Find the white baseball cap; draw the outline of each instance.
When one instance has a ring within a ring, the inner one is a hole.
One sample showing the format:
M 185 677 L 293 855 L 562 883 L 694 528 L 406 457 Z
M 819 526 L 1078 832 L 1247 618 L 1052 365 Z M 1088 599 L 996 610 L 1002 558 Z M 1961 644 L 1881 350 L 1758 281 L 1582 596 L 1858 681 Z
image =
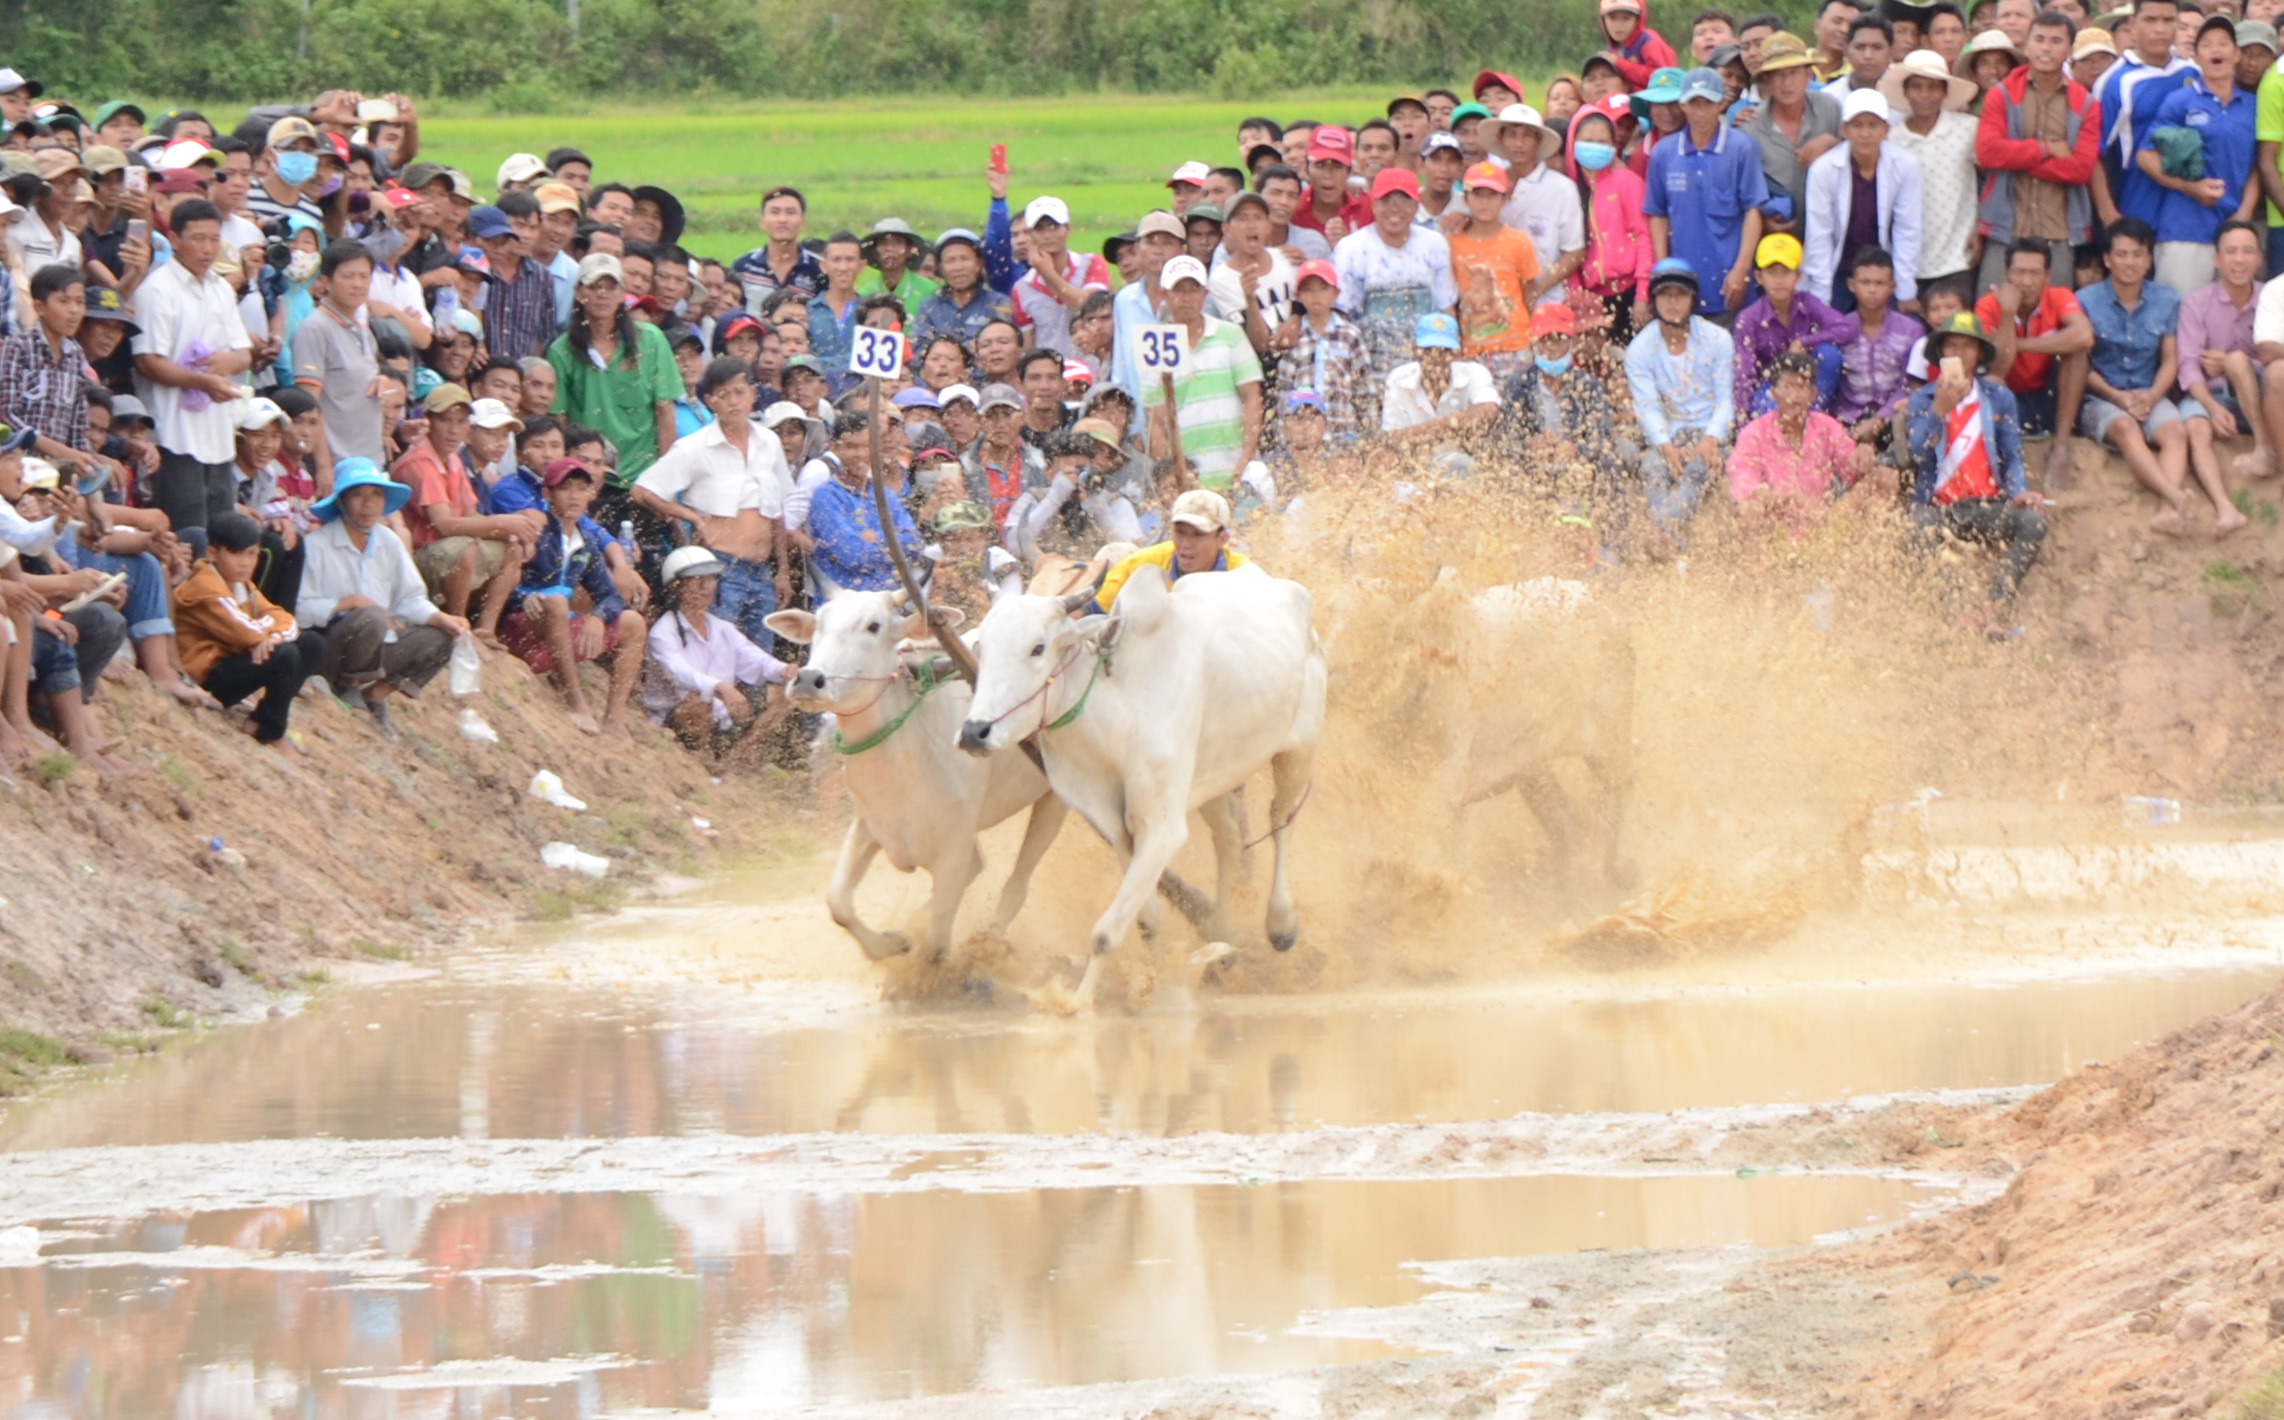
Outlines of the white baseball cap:
M 223 166 L 224 156 L 216 149 L 195 139 L 183 139 L 166 144 L 153 165 L 161 171 L 186 169 L 203 163 L 217 167 Z
M 1843 124 L 1866 114 L 1878 117 L 1885 123 L 1893 124 L 1889 99 L 1876 88 L 1851 91 L 1844 100 L 1842 112 Z
M 617 257 L 609 252 L 591 252 L 578 263 L 575 285 L 583 287 L 606 278 L 623 285 L 623 269 Z
M 1024 208 L 1023 218 L 1027 227 L 1045 219 L 1066 228 L 1071 225 L 1068 207 L 1061 199 L 1051 196 L 1042 196 L 1034 199 Z
M 514 153 L 504 160 L 498 168 L 496 186 L 504 188 L 513 183 L 528 182 L 548 175 L 548 170 L 540 158 L 528 153 Z
M 1204 488 L 1193 488 L 1177 497 L 1169 516 L 1169 522 L 1207 533 L 1221 531 L 1230 527 L 1231 517 L 1230 505 L 1220 494 Z
M 1166 262 L 1160 271 L 1159 282 L 1161 289 L 1170 290 L 1181 281 L 1193 280 L 1202 286 L 1210 286 L 1210 276 L 1204 264 L 1191 255 L 1183 254 L 1174 257 Z
M 476 399 L 471 406 L 471 425 L 487 429 L 511 428 L 520 433 L 524 426 L 511 409 L 502 401 L 492 398 Z
M 283 424 L 290 422 L 289 418 L 280 406 L 269 398 L 257 396 L 247 401 L 238 414 L 236 426 L 241 431 L 251 431 L 258 430 L 274 423 Z
M 1183 163 L 1175 169 L 1168 183 L 1169 187 L 1185 184 L 1202 186 L 1212 170 L 1202 161 L 1193 160 Z
M 947 386 L 936 393 L 940 407 L 947 407 L 956 401 L 964 400 L 973 406 L 980 408 L 980 396 L 977 390 L 971 386 L 963 383 L 958 383 Z

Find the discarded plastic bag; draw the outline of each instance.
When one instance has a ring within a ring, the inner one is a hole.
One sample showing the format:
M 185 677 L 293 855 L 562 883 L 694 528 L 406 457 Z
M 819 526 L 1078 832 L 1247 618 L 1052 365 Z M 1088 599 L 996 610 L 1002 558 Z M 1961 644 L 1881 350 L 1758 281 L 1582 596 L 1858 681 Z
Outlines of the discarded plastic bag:
M 464 739 L 477 743 L 492 745 L 499 743 L 499 733 L 470 705 L 462 709 L 457 721 L 459 732 Z
M 562 779 L 551 770 L 541 769 L 536 771 L 527 787 L 527 793 L 555 806 L 575 812 L 581 812 L 587 807 L 584 801 L 568 794 Z
M 477 644 L 472 634 L 463 632 L 457 636 L 448 664 L 449 692 L 456 697 L 466 697 L 478 693 L 480 689 L 481 660 Z
M 552 840 L 541 847 L 540 854 L 543 864 L 551 868 L 571 870 L 596 878 L 605 877 L 611 865 L 607 858 L 585 852 L 568 843 Z

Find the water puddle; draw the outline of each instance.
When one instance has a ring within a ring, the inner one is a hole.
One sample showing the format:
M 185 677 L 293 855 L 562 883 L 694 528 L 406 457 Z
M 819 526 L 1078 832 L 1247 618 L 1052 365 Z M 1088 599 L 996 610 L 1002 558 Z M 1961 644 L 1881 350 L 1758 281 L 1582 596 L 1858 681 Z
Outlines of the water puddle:
M 612 992 L 423 984 L 349 992 L 289 1021 L 232 1031 L 13 1109 L 0 1122 L 0 1151 L 294 1138 L 561 1139 L 851 1131 L 879 1134 L 1272 1132 L 1329 1126 L 1498 1119 L 1528 1112 L 1647 1111 L 1834 1099 L 1856 1094 L 2040 1084 L 2249 999 L 2275 983 L 2276 971 L 2237 970 L 2083 982 L 1797 987 L 1636 1000 L 1489 998 L 1479 1003 L 1237 1002 L 1189 1014 L 1074 1021 L 990 1011 L 870 1010 L 795 1029 L 749 1018 L 707 993 Z
M 1928 1194 L 1900 1181 L 1813 1177 L 1656 1179 L 1575 1178 L 842 1195 L 765 1190 L 730 1199 L 629 1193 L 357 1198 L 43 1229 L 43 1258 L 1 1268 L 0 1413 L 27 1416 L 571 1416 L 646 1408 L 772 1410 L 983 1390 L 1281 1370 L 1389 1355 L 1380 1343 L 1292 1333 L 1305 1313 L 1409 1303 L 1424 1294 L 1404 1263 L 1607 1248 L 1790 1244 L 1903 1216 Z

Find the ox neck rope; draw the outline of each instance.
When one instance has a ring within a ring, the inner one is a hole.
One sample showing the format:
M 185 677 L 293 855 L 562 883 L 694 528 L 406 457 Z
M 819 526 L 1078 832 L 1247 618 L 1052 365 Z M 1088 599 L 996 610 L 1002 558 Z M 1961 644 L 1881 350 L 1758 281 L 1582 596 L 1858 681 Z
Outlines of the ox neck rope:
M 1085 709 L 1093 689 L 1103 673 L 1108 657 L 1097 651 L 1093 668 L 1080 697 L 1068 711 L 1043 727 L 1047 730 L 1058 730 L 1066 727 L 1076 721 Z
M 831 734 L 831 744 L 836 753 L 846 757 L 860 755 L 878 746 L 899 730 L 917 710 L 929 695 L 946 683 L 936 672 L 935 663 L 929 660 L 910 672 L 915 688 L 914 698 L 905 708 L 872 733 L 853 743 L 844 739 L 837 727 Z

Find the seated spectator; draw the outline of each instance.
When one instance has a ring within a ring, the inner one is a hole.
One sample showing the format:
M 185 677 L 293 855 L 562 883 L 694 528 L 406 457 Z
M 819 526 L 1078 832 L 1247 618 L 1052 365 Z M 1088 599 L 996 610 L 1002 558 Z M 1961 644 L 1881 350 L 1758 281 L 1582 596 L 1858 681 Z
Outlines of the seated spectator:
M 412 555 L 383 520 L 403 508 L 412 490 L 384 476 L 370 460 L 348 457 L 335 466 L 333 492 L 311 508 L 317 525 L 305 539 L 306 554 L 295 616 L 297 623 L 323 634 L 323 651 L 314 670 L 344 704 L 367 711 L 385 736 L 394 739 L 385 702 L 395 693 L 414 699 L 450 658 L 455 637 L 469 632 L 467 621 L 434 607 Z
M 1167 297 L 1167 321 L 1187 329 L 1188 350 L 1173 387 L 1182 454 L 1195 466 L 1201 486 L 1227 489 L 1237 472 L 1256 457 L 1264 418 L 1262 367 L 1241 327 L 1205 314 L 1210 282 L 1205 266 L 1193 257 L 1177 256 L 1166 262 L 1158 277 Z M 1171 431 L 1165 408 L 1167 397 L 1163 380 L 1144 380 L 1141 391 L 1143 409 L 1150 418 L 1149 446 L 1154 459 L 1171 456 Z
M 2046 472 L 2051 487 L 2068 474 L 2070 437 L 2082 407 L 2094 332 L 2071 288 L 2050 281 L 2051 244 L 2035 237 L 2017 239 L 2005 257 L 2005 279 L 1977 302 L 1974 313 L 1997 345 L 1990 372 L 2015 395 L 2025 438 L 2054 437 Z
M 1531 313 L 1533 365 L 1508 379 L 1501 390 L 1500 420 L 1505 443 L 1537 461 L 1582 462 L 1598 471 L 1620 465 L 1629 452 L 1638 458 L 1638 450 L 1621 450 L 1614 413 L 1606 385 L 1576 367 L 1577 322 L 1572 306 L 1551 303 Z
M 662 574 L 673 607 L 651 629 L 644 682 L 644 706 L 653 722 L 669 725 L 689 749 L 710 748 L 717 759 L 747 735 L 765 734 L 791 712 L 782 689 L 794 668 L 762 650 L 730 622 L 710 615 L 726 565 L 704 546 L 685 546 L 666 556 Z M 767 709 L 755 706 L 752 696 L 767 688 Z
M 296 601 L 302 562 L 301 528 L 286 484 L 291 476 L 279 460 L 290 418 L 275 401 L 257 396 L 237 407 L 233 471 L 237 507 L 262 523 L 264 555 L 257 581 L 264 596 L 281 605 L 290 606 Z
M 600 480 L 581 459 L 566 456 L 542 472 L 549 513 L 515 588 L 517 606 L 501 622 L 501 642 L 536 672 L 555 679 L 573 725 L 588 733 L 607 732 L 621 739 L 629 738 L 623 711 L 643 668 L 646 628 L 640 615 L 629 609 L 607 567 L 601 550 L 610 540 L 601 527 L 586 517 Z M 604 656 L 612 657 L 610 687 L 600 723 L 590 709 L 578 673 L 579 663 Z M 580 592 L 586 595 L 591 610 L 578 612 L 572 603 Z
M 1999 545 L 2003 554 L 1991 588 L 1991 612 L 1984 629 L 1995 637 L 2008 634 L 2000 615 L 2038 555 L 2047 527 L 2025 479 L 2018 422 L 2012 393 L 1982 373 L 1997 348 L 1975 317 L 1961 312 L 1930 336 L 1930 353 L 1939 371 L 1937 379 L 1914 393 L 1907 407 L 1908 443 L 1912 474 L 1909 498 L 1914 524 L 1931 548 L 1947 537 Z
M 1877 246 L 1858 251 L 1847 277 L 1848 288 L 1855 299 L 1854 312 L 1845 318 L 1850 332 L 1842 344 L 1842 369 L 1832 408 L 1834 416 L 1849 429 L 1850 437 L 1875 455 L 1892 446 L 1895 420 L 1908 394 L 1906 370 L 1910 354 L 1925 332 L 1919 321 L 1889 307 L 1896 287 L 1893 257 Z
M 76 653 L 77 627 L 48 613 L 51 596 L 34 584 L 13 541 L 0 541 L 0 617 L 4 615 L 8 641 L 4 668 L 0 668 L 0 757 L 20 767 L 62 749 L 108 778 L 135 774 L 134 767 L 104 755 L 100 735 L 89 707 Z M 20 448 L 0 443 L 0 495 L 19 489 Z M 36 704 L 56 733 L 53 738 L 31 718 Z M 30 436 L 27 429 L 12 436 L 8 443 Z
M 993 542 L 989 511 L 973 501 L 959 500 L 938 507 L 931 523 L 937 540 L 922 550 L 922 558 L 932 566 L 926 583 L 931 604 L 959 608 L 970 626 L 978 623 L 998 595 L 1020 595 L 1024 588 L 1021 559 Z
M 2167 394 L 2176 386 L 2179 295 L 2149 278 L 2155 235 L 2146 222 L 2123 217 L 2107 229 L 2105 244 L 2106 279 L 2082 290 L 2077 299 L 2094 332 L 2086 394 L 2081 407 L 2080 432 L 2117 450 L 2137 479 L 2159 498 L 2161 506 L 2149 525 L 2161 534 L 2180 535 L 2186 531 L 2187 432 L 2180 409 Z M 2212 490 L 2216 507 L 2230 507 L 2224 493 Z
M 1381 429 L 1405 443 L 1434 445 L 1439 442 L 1455 442 L 1489 427 L 1499 414 L 1500 398 L 1489 371 L 1479 363 L 1459 359 L 1460 333 L 1456 318 L 1434 310 L 1416 318 L 1412 360 L 1391 369 L 1381 397 Z
M 1815 296 L 1801 290 L 1802 243 L 1791 236 L 1780 234 L 1762 238 L 1755 249 L 1756 275 L 1763 295 L 1740 312 L 1734 328 L 1735 404 L 1751 418 L 1774 408 L 1767 383 L 1776 357 L 1792 349 L 1806 349 L 1818 363 L 1817 409 L 1829 410 L 1844 362 L 1843 347 L 1849 328 L 1845 317 Z
M 2233 469 L 2242 476 L 2262 476 L 2275 470 L 2275 459 L 2262 418 L 2262 368 L 2255 358 L 2255 311 L 2263 292 L 2258 278 L 2263 257 L 2260 232 L 2250 221 L 2232 220 L 2221 227 L 2216 249 L 2218 275 L 2211 283 L 2183 297 L 2178 330 L 2179 381 L 2184 394 L 2183 413 L 2190 417 L 2191 459 L 2208 488 L 2220 480 L 2212 439 L 2252 434 L 2254 449 L 2236 458 Z
M 807 532 L 815 548 L 809 562 L 815 576 L 811 594 L 818 602 L 840 590 L 887 591 L 901 584 L 885 543 L 885 535 L 867 482 L 871 470 L 868 416 L 849 412 L 836 418 L 830 453 L 819 457 L 831 476 L 813 492 L 807 515 Z M 907 557 L 917 557 L 920 538 L 901 502 L 889 500 L 894 532 Z
M 562 420 L 543 413 L 525 420 L 515 446 L 516 467 L 482 492 L 481 510 L 488 516 L 545 509 L 544 487 L 538 470 L 569 453 Z
M 261 545 L 262 526 L 234 510 L 213 518 L 207 525 L 208 556 L 195 563 L 190 578 L 174 590 L 174 613 L 185 672 L 226 706 L 233 705 L 259 691 L 261 696 L 247 728 L 258 742 L 298 754 L 303 752 L 287 739 L 292 704 L 306 678 L 316 672 L 326 649 L 322 636 L 298 627 L 291 613 L 266 601 L 253 582 Z
M 466 618 L 475 588 L 485 589 L 476 634 L 493 639 L 520 573 L 546 520 L 535 511 L 494 515 L 480 513 L 480 492 L 461 455 L 471 424 L 472 399 L 464 388 L 449 383 L 432 390 L 423 403 L 426 432 L 393 466 L 390 476 L 414 490 L 406 511 L 416 562 L 431 591 L 451 615 Z
M 1772 379 L 1773 410 L 1748 422 L 1740 431 L 1728 463 L 1730 490 L 1749 526 L 1778 526 L 1797 536 L 1828 509 L 1836 495 L 1860 479 L 1869 466 L 1869 452 L 1855 443 L 1839 420 L 1812 409 L 1817 368 L 1814 358 L 1801 351 L 1789 351 L 1777 358 Z
M 1734 347 L 1729 333 L 1695 313 L 1699 297 L 1697 271 L 1686 261 L 1670 257 L 1658 263 L 1652 275 L 1651 305 L 1654 322 L 1634 337 L 1625 356 L 1627 383 L 1645 448 L 1640 465 L 1648 512 L 1654 526 L 1675 539 L 1697 508 L 1711 476 L 1724 466 L 1723 448 L 1733 433 L 1737 414 Z
M 1109 541 L 1138 543 L 1143 539 L 1138 506 L 1126 486 L 1112 477 L 1124 471 L 1125 459 L 1111 460 L 1105 450 L 1105 435 L 1111 451 L 1116 451 L 1116 431 L 1102 421 L 1090 420 L 1091 429 L 1057 431 L 1044 450 L 1049 466 L 1046 486 L 1024 492 L 1009 510 L 1001 546 L 1035 569 L 1045 553 L 1059 553 L 1083 563 Z
M 1006 385 L 990 385 L 973 400 L 947 400 L 945 412 L 949 419 L 955 405 L 975 404 L 980 412 L 980 431 L 976 442 L 963 457 L 968 498 L 991 511 L 997 531 L 1004 532 L 1009 511 L 1023 492 L 1045 486 L 1047 465 L 1038 448 L 1021 438 L 1024 401 L 1020 392 Z M 953 387 L 964 394 L 965 387 Z
M 1294 306 L 1272 337 L 1272 348 L 1281 353 L 1279 369 L 1292 371 L 1319 396 L 1331 439 L 1342 444 L 1379 428 L 1378 382 L 1372 378 L 1370 357 L 1361 328 L 1336 309 L 1339 276 L 1331 261 L 1321 258 L 1303 263 L 1296 272 Z
M 177 546 L 159 518 L 149 520 L 158 526 L 141 527 L 131 524 L 138 512 L 110 505 L 95 497 L 84 497 L 50 464 L 34 476 L 28 459 L 23 494 L 17 505 L 21 517 L 34 522 L 54 518 L 58 535 L 48 561 L 53 571 L 125 577 L 117 602 L 138 663 L 155 689 L 180 703 L 197 708 L 220 709 L 215 700 L 186 679 L 180 664 L 169 601 L 169 579 L 157 553 Z M 94 629 L 96 645 L 108 631 L 108 625 Z M 97 612 L 99 623 L 109 619 Z

